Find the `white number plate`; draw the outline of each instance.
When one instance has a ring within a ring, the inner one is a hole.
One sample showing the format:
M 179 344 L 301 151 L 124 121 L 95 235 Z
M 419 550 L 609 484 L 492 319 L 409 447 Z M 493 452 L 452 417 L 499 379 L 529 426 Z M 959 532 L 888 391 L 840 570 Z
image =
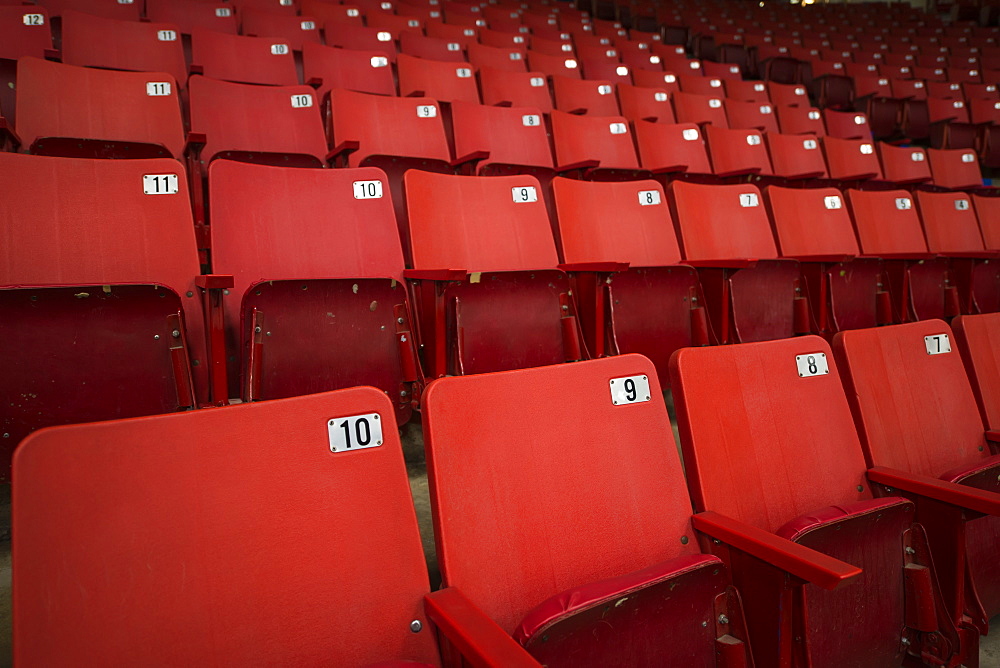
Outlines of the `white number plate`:
M 607 85 L 599 85 L 597 90 L 599 95 L 609 95 L 613 92 L 611 86 Z
M 803 140 L 803 145 L 804 149 L 809 150 L 813 150 L 817 149 L 817 144 L 816 140 L 811 139 Z
M 150 195 L 175 194 L 179 193 L 179 177 L 175 174 L 149 174 L 143 176 L 143 188 L 144 194 Z
M 942 354 L 951 352 L 950 337 L 946 334 L 924 336 L 927 355 L 931 355 Z
M 373 68 L 379 68 L 388 66 L 388 61 L 387 57 L 379 56 L 373 56 L 370 61 Z
M 911 160 L 915 162 L 920 162 L 925 161 L 925 154 L 920 151 L 916 151 L 911 154 Z
M 682 135 L 683 139 L 689 141 L 694 141 L 700 139 L 697 129 L 683 129 Z
M 809 377 L 829 374 L 829 367 L 825 353 L 814 353 L 806 355 L 797 355 L 795 359 L 799 377 Z
M 840 209 L 842 208 L 842 204 L 840 196 L 828 196 L 824 198 L 824 203 L 826 208 L 831 210 Z
M 288 45 L 284 44 L 272 44 L 270 50 L 272 55 L 286 55 L 289 53 L 289 49 Z
M 307 108 L 313 106 L 313 99 L 311 95 L 307 94 L 291 95 L 291 106 L 294 108 Z
M 721 100 L 713 98 L 708 100 L 708 106 L 711 108 L 719 108 L 723 105 L 722 104 Z
M 752 146 L 761 145 L 761 137 L 755 134 L 747 135 L 746 140 L 748 145 Z
M 642 191 L 639 191 L 638 196 L 640 205 L 646 206 L 647 205 L 659 205 L 661 201 L 660 192 L 656 190 L 646 190 Z
M 975 155 L 970 153 L 966 153 L 961 156 L 962 162 L 966 163 L 970 163 L 975 162 Z
M 523 125 L 529 127 L 540 126 L 540 116 L 531 114 L 527 115 L 522 115 L 522 121 Z
M 954 202 L 956 210 L 961 211 L 969 210 L 970 206 L 969 200 L 963 199 L 958 199 Z
M 910 198 L 896 198 L 895 201 L 896 208 L 899 210 L 907 210 L 911 209 L 912 205 Z
M 472 78 L 472 73 L 471 69 L 467 68 L 456 68 L 456 76 L 459 78 Z
M 545 80 L 541 77 L 530 77 L 529 82 L 530 86 L 535 87 L 541 87 L 545 85 Z
M 744 193 L 739 195 L 739 202 L 742 207 L 757 207 L 759 204 L 759 199 L 757 193 Z
M 418 117 L 423 118 L 433 118 L 437 116 L 437 110 L 435 106 L 431 105 L 421 105 L 416 108 L 416 112 Z
M 860 147 L 860 153 L 867 155 L 873 154 L 873 146 L 870 144 L 861 144 Z
M 649 401 L 651 397 L 649 384 L 647 376 L 643 375 L 624 377 L 611 379 L 609 383 L 611 397 L 613 405 L 618 405 L 645 402 Z
M 161 30 L 157 32 L 157 39 L 160 41 L 177 41 L 177 35 L 176 31 L 170 30 Z
M 609 127 L 610 133 L 614 135 L 627 133 L 627 128 L 626 124 L 622 123 L 611 123 Z
M 215 11 L 215 15 L 220 18 L 230 17 L 232 14 L 232 10 L 229 8 L 217 8 Z
M 362 199 L 383 198 L 383 187 L 381 181 L 357 181 L 353 182 L 354 194 L 355 199 Z
M 36 13 L 23 14 L 23 25 L 34 26 L 44 25 L 44 15 Z
M 663 92 L 655 92 L 654 95 L 654 100 L 657 102 L 666 102 L 668 99 L 668 94 Z
M 382 446 L 383 440 L 383 435 L 380 417 L 377 413 L 344 417 L 328 420 L 328 426 L 329 443 L 331 452 L 338 453 Z
M 146 82 L 146 94 L 149 96 L 167 96 L 171 95 L 171 86 L 170 82 Z
M 300 24 L 301 30 L 306 31 L 316 30 L 316 23 L 313 21 L 302 21 Z
M 528 186 L 524 187 L 518 187 L 512 188 L 512 197 L 514 203 L 522 203 L 537 202 L 538 200 L 537 189 L 533 186 Z

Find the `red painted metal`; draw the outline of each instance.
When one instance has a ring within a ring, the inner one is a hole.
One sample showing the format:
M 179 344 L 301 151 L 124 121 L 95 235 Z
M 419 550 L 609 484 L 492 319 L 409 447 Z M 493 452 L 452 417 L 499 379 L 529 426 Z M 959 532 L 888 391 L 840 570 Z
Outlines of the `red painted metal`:
M 164 72 L 123 72 L 81 67 L 26 57 L 18 61 L 17 130 L 23 145 L 37 154 L 79 157 L 126 158 L 182 157 L 185 145 L 177 83 L 171 75 Z M 169 83 L 170 94 L 152 96 L 147 93 L 147 82 Z
M 734 583 L 743 596 L 756 661 L 766 666 L 901 666 L 909 653 L 918 655 L 929 646 L 916 634 L 909 649 L 900 640 L 906 618 L 904 568 L 907 563 L 899 546 L 913 522 L 913 504 L 899 497 L 874 500 L 865 476 L 865 462 L 829 345 L 818 336 L 769 342 L 678 351 L 671 361 L 675 404 L 688 481 L 696 509 L 706 511 L 695 516 L 695 527 L 715 540 L 704 543 L 732 567 Z M 797 370 L 796 355 L 825 355 L 831 372 L 802 378 Z M 935 597 L 910 602 L 938 621 Z M 947 616 L 943 616 L 944 630 L 955 635 Z M 849 584 L 828 592 L 843 581 Z
M 501 628 L 481 611 L 459 591 L 453 588 L 445 588 L 429 594 L 425 597 L 426 614 L 442 635 L 442 652 L 446 651 L 443 645 L 452 645 L 457 649 L 462 659 L 476 666 L 491 666 L 516 668 L 520 666 L 529 667 L 540 665 Z
M 683 346 L 704 344 L 696 315 L 705 312 L 700 300 L 700 287 L 695 269 L 682 263 L 663 189 L 654 181 L 596 183 L 557 178 L 552 185 L 558 220 L 561 256 L 567 264 L 562 267 L 571 272 L 587 347 L 592 355 L 641 353 L 653 360 L 663 383 L 667 381 L 667 363 L 673 351 Z M 618 222 L 613 227 L 606 223 L 613 219 Z
M 32 435 L 15 454 L 14 503 L 15 661 L 29 666 L 79 662 L 81 657 L 96 657 L 120 665 L 146 664 L 151 656 L 174 664 L 250 663 L 363 665 L 392 658 L 437 664 L 433 632 L 422 609 L 428 579 L 391 403 L 373 388 L 358 388 L 319 395 L 195 412 L 49 429 Z M 376 413 L 384 420 L 382 446 L 333 455 L 328 447 L 327 422 L 336 417 Z M 275 503 L 275 484 L 279 484 L 281 503 Z M 415 634 L 410 625 L 416 620 L 423 628 Z
M 724 565 L 700 553 L 691 524 L 689 504 L 676 451 L 669 443 L 669 419 L 660 393 L 654 390 L 647 401 L 617 407 L 611 401 L 609 380 L 645 374 L 652 388 L 658 387 L 653 364 L 639 355 L 626 356 L 516 371 L 433 380 L 425 393 L 423 415 L 437 550 L 445 585 L 460 592 L 506 632 L 513 633 L 523 621 L 525 646 L 547 665 L 750 665 L 738 598 L 732 597 Z M 728 663 L 715 663 L 718 642 L 730 645 Z M 601 488 L 600 504 L 582 493 L 581 483 Z M 597 621 L 603 615 L 617 621 L 610 625 Z M 651 604 L 659 599 L 667 609 Z M 715 624 L 719 614 L 725 627 Z M 746 664 L 731 655 L 739 653 Z
M 557 363 L 585 357 L 567 276 L 556 268 L 558 259 L 538 181 L 530 176 L 492 177 L 442 176 L 413 170 L 406 174 L 410 235 L 413 247 L 413 269 L 405 274 L 414 279 L 413 288 L 419 316 L 420 340 L 429 377 L 437 377 L 450 373 L 477 373 Z M 533 189 L 536 201 L 517 202 L 514 195 Z
M 14 420 L 21 425 L 19 434 L 11 433 L 8 450 L 28 431 L 49 424 L 105 419 L 174 410 L 192 405 L 188 376 L 193 374 L 198 402 L 207 401 L 211 358 L 207 357 L 204 321 L 195 283 L 199 268 L 182 166 L 175 160 L 98 161 L 5 154 L 0 154 L 2 181 L 20 185 L 6 190 L 0 222 L 9 240 L 0 250 L 0 284 L 9 315 L 3 319 L 10 341 L 21 342 L 5 349 L 4 393 L 9 395 L 38 394 L 27 403 L 14 399 L 27 410 Z M 144 195 L 143 176 L 147 174 L 177 174 L 178 192 L 172 195 Z M 186 341 L 186 352 L 174 345 L 179 341 Z
M 291 396 L 359 385 L 372 385 L 387 393 L 396 406 L 399 423 L 408 421 L 414 400 L 419 396 L 418 372 L 403 273 L 403 259 L 384 172 L 373 168 L 326 170 L 307 170 L 218 161 L 210 167 L 213 261 L 215 269 L 233 273 L 235 288 L 223 301 L 230 354 L 231 390 L 247 401 Z M 355 198 L 358 182 L 378 182 L 383 197 Z
M 213 79 L 252 84 L 264 84 L 276 86 L 295 86 L 299 80 L 292 51 L 292 46 L 276 36 L 254 37 L 216 32 L 212 30 L 199 28 L 192 31 L 192 66 L 197 68 L 197 73 Z M 275 54 L 271 47 L 276 44 L 285 44 L 287 52 Z M 267 126 L 279 123 L 276 117 L 267 114 L 268 122 L 257 125 Z M 227 115 L 227 120 L 238 120 Z M 272 9 L 279 9 L 276 2 Z
M 975 474 L 999 467 L 986 447 L 983 423 L 951 329 L 942 321 L 932 320 L 891 327 L 840 332 L 834 342 L 837 357 L 845 371 L 844 379 L 873 480 L 913 498 L 917 504 L 917 520 L 926 527 L 949 611 L 960 629 L 976 626 L 984 631 L 987 619 L 997 614 L 1000 598 L 981 602 L 976 590 L 982 577 L 984 591 L 996 591 L 1000 580 L 994 568 L 967 574 L 967 555 L 1000 541 L 1000 521 L 996 516 L 1000 494 L 980 491 L 985 485 Z M 926 337 L 946 334 L 953 343 L 951 353 L 928 355 Z M 984 603 L 991 605 L 981 612 Z

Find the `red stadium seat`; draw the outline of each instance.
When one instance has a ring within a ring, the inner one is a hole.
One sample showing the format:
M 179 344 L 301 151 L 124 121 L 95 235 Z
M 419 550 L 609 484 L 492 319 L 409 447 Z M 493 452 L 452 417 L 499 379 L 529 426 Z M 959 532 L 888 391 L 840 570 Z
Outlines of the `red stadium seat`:
M 535 107 L 546 113 L 552 110 L 552 99 L 546 77 L 542 72 L 513 72 L 485 67 L 479 73 L 483 104 L 490 105 L 524 107 Z
M 764 135 L 773 171 L 774 176 L 784 179 L 794 180 L 824 178 L 828 176 L 825 163 L 818 139 L 811 135 L 793 135 L 770 132 Z
M 754 185 L 707 185 L 677 181 L 670 185 L 672 212 L 678 228 L 684 262 L 698 268 L 709 316 L 718 343 L 741 342 L 786 337 L 809 331 L 808 301 L 799 291 L 800 274 L 797 261 L 779 258 L 767 213 L 758 190 Z
M 199 29 L 192 34 L 192 72 L 212 78 L 242 83 L 278 85 L 285 86 L 299 84 L 291 45 L 283 40 L 266 37 L 251 37 L 225 34 Z
M 36 154 L 82 157 L 132 157 L 136 158 L 167 157 L 182 158 L 186 148 L 176 83 L 170 74 L 110 71 L 68 65 L 27 57 L 18 60 L 18 132 L 25 148 Z
M 327 662 L 347 666 L 405 665 L 417 668 L 440 665 L 434 622 L 445 646 L 449 635 L 484 665 L 537 666 L 509 636 L 459 597 L 431 593 L 392 406 L 382 393 L 372 388 L 355 388 L 312 396 L 238 406 L 231 409 L 51 429 L 34 436 L 17 455 L 17 555 L 16 656 L 20 663 L 53 665 L 95 655 L 120 665 L 144 663 L 152 656 L 182 665 L 214 662 L 310 664 Z M 334 492 L 345 497 L 366 499 L 347 513 L 331 499 Z M 129 596 L 123 598 L 120 583 L 107 577 L 107 572 L 130 573 Z M 308 632 L 327 625 L 332 614 L 346 616 L 332 631 Z M 274 482 L 280 481 L 283 503 L 274 503 Z M 50 512 L 60 498 L 73 512 Z
M 916 146 L 899 146 L 884 142 L 877 142 L 876 145 L 883 173 L 883 177 L 886 181 L 900 185 L 921 183 L 929 181 L 931 177 L 930 167 L 927 158 L 927 153 L 924 148 Z
M 242 11 L 240 15 L 243 35 L 265 37 L 287 44 L 295 51 L 301 51 L 305 43 L 318 44 L 322 43 L 320 32 L 321 23 L 316 17 L 305 15 L 299 16 L 293 15 L 277 14 L 270 10 L 248 9 Z
M 847 182 L 864 181 L 870 179 L 882 179 L 882 174 L 880 165 L 872 140 L 852 139 L 839 139 L 835 137 L 823 137 L 822 142 L 830 178 Z
M 457 102 L 452 105 L 452 122 L 457 166 L 468 163 L 473 167 L 469 170 L 478 175 L 513 174 L 531 174 L 544 183 L 551 178 L 554 169 L 552 156 L 547 138 L 544 117 L 539 109 L 516 107 L 492 107 L 470 103 Z
M 713 171 L 719 177 L 730 177 L 748 175 L 769 175 L 773 173 L 762 133 L 757 130 L 733 129 L 708 125 L 704 129 Z
M 531 176 L 451 176 L 411 170 L 404 177 L 413 268 L 404 273 L 412 281 L 420 324 L 419 339 L 426 355 L 425 370 L 430 378 L 531 367 L 585 358 L 567 276 L 557 268 L 559 262 L 539 182 Z
M 186 86 L 187 70 L 179 27 L 166 23 L 150 23 L 109 19 L 73 11 L 65 11 L 62 18 L 62 62 L 67 64 L 108 69 L 149 72 L 168 72 L 182 88 Z
M 371 27 L 359 27 L 343 21 L 327 21 L 324 25 L 325 42 L 328 46 L 361 51 L 373 51 L 385 53 L 391 62 L 396 63 L 397 51 L 393 35 L 388 31 Z
M 574 79 L 562 76 L 552 76 L 552 83 L 555 108 L 561 111 L 577 114 L 585 114 L 597 116 L 616 116 L 621 113 L 615 93 L 614 84 L 610 81 L 601 81 Z
M 400 53 L 397 59 L 398 77 L 401 97 L 428 97 L 444 102 L 463 101 L 480 104 L 480 98 L 472 66 L 468 63 L 463 63 L 427 60 Z
M 225 300 L 227 346 L 237 361 L 230 366 L 231 393 L 247 401 L 280 398 L 360 385 L 375 386 L 391 397 L 399 424 L 408 421 L 419 378 L 403 274 L 403 256 L 385 174 L 374 168 L 319 170 L 252 165 L 220 160 L 210 166 L 209 181 L 213 269 L 234 276 L 234 288 Z M 287 220 L 296 220 L 294 232 L 288 229 Z M 350 246 L 351 252 L 336 252 Z
M 399 52 L 418 58 L 439 61 L 465 63 L 466 57 L 462 44 L 434 37 L 428 37 L 414 31 L 404 31 L 399 38 Z
M 357 51 L 327 47 L 322 45 L 307 43 L 303 49 L 303 72 L 307 84 L 318 84 L 317 95 L 321 101 L 333 89 L 337 88 L 372 94 L 396 95 L 396 86 L 388 56 L 385 52 L 367 51 Z
M 895 326 L 842 332 L 835 341 L 835 351 L 868 463 L 873 467 L 870 480 L 913 499 L 917 508 L 916 518 L 927 531 L 948 610 L 962 635 L 964 662 L 976 661 L 978 635 L 986 629 L 987 620 L 1000 612 L 1000 579 L 992 561 L 1000 536 L 1000 496 L 996 492 L 998 457 L 990 454 L 980 413 L 949 326 L 938 319 Z
M 556 168 L 558 172 L 579 171 L 585 178 L 600 180 L 617 180 L 634 177 L 640 168 L 627 119 L 619 116 L 579 116 L 555 110 L 551 114 L 551 127 Z
M 205 2 L 201 0 L 146 0 L 146 14 L 151 22 L 174 24 L 183 35 L 190 35 L 195 31 L 201 29 L 235 35 L 239 30 L 239 24 L 232 6 L 224 2 Z
M 949 278 L 947 262 L 942 259 L 935 259 L 928 250 L 921 224 L 911 194 L 904 190 L 868 191 L 849 189 L 846 194 L 863 254 L 882 257 L 885 262 L 889 290 L 892 296 L 894 321 L 899 322 L 957 315 L 959 310 L 958 291 Z
M 477 71 L 487 68 L 506 70 L 512 72 L 522 73 L 527 71 L 525 50 L 516 48 L 500 48 L 471 43 L 468 47 L 468 61 Z
M 45 157 L 0 153 L 0 178 L 6 187 L 0 218 L 6 235 L 0 274 L 3 348 L 0 393 L 4 406 L 1 471 L 5 479 L 11 451 L 22 438 L 40 427 L 168 412 L 195 407 L 210 400 L 208 377 L 214 362 L 207 355 L 198 277 L 199 263 L 183 166 L 175 160 L 93 160 Z M 224 386 L 214 400 L 228 402 Z
M 743 593 L 755 662 L 767 666 L 794 665 L 798 659 L 812 666 L 901 666 L 922 660 L 948 663 L 959 648 L 959 638 L 934 584 L 934 567 L 924 530 L 914 523 L 915 504 L 903 494 L 883 490 L 867 466 L 829 345 L 817 336 L 733 346 L 681 350 L 675 357 L 671 368 L 679 428 L 689 486 L 696 510 L 695 525 L 715 552 L 727 555 L 736 585 Z M 799 641 L 784 635 L 792 627 Z
M 666 372 L 671 353 L 679 347 L 708 344 L 708 328 L 696 271 L 682 262 L 667 203 L 660 185 L 653 181 L 598 183 L 556 178 L 552 185 L 558 221 L 558 235 L 563 267 L 574 276 L 582 328 L 589 351 L 593 357 L 629 353 L 642 353 L 651 359 L 659 371 Z
M 678 172 L 707 175 L 712 173 L 703 135 L 698 126 L 692 123 L 682 124 L 661 124 L 639 119 L 634 124 L 641 166 L 653 174 L 669 174 Z
M 927 150 L 928 159 L 934 185 L 944 188 L 953 189 L 972 189 L 982 187 L 983 183 L 976 153 L 970 149 L 943 149 L 939 150 L 931 148 Z
M 729 127 L 722 98 L 682 92 L 672 93 L 672 98 L 677 121 L 682 123 L 709 124 L 724 128 Z
M 460 593 L 517 640 L 544 666 L 613 665 L 627 656 L 631 665 L 749 665 L 739 595 L 727 587 L 727 569 L 719 559 L 703 554 L 695 538 L 680 464 L 670 437 L 669 417 L 658 390 L 644 394 L 645 384 L 656 387 L 654 366 L 640 356 L 625 356 L 575 364 L 434 381 L 426 393 L 425 429 L 437 547 L 446 592 Z M 538 438 L 510 438 L 508 425 L 529 425 Z M 605 504 L 592 504 L 579 485 L 601 488 Z M 617 406 L 611 383 L 623 386 L 622 402 L 636 398 L 639 403 Z M 606 445 L 619 440 L 626 444 L 616 451 Z M 554 547 L 539 551 L 540 542 Z
M 339 166 L 361 167 L 368 166 L 377 167 L 386 173 L 403 244 L 405 258 L 409 261 L 409 238 L 402 184 L 404 171 L 412 168 L 452 173 L 451 156 L 444 130 L 439 104 L 434 100 L 426 98 L 399 98 L 379 96 L 334 89 L 331 94 L 332 108 L 332 128 L 329 133 L 333 147 L 332 156 Z

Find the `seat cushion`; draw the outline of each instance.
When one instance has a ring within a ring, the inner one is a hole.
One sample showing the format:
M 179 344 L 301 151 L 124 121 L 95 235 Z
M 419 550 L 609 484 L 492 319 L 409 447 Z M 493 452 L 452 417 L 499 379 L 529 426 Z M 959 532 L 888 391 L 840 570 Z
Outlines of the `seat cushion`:
M 905 505 L 911 502 L 899 497 L 887 497 L 831 506 L 816 511 L 793 519 L 778 529 L 775 533 L 779 536 L 798 543 L 802 536 L 825 525 L 850 517 L 880 512 L 885 509 L 899 505 Z
M 515 630 L 513 636 L 521 645 L 527 645 L 535 635 L 556 623 L 582 611 L 610 602 L 621 603 L 622 599 L 641 590 L 710 565 L 721 565 L 721 561 L 715 556 L 696 554 L 681 557 L 657 564 L 633 573 L 569 589 L 546 600 L 527 613 L 520 625 Z

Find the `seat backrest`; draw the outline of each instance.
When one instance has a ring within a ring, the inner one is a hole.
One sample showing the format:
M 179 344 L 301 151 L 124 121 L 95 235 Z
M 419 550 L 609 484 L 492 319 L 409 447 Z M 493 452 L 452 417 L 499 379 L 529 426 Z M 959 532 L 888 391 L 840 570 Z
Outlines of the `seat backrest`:
M 968 194 L 960 192 L 952 193 L 929 192 L 917 190 L 916 200 L 923 225 L 929 251 L 933 253 L 971 253 L 984 251 L 984 245 L 977 218 Z
M 314 90 L 307 86 L 260 86 L 222 81 L 200 76 L 191 76 L 189 86 L 192 132 L 203 133 L 207 140 L 200 156 L 206 163 L 223 152 L 248 152 L 297 157 L 305 166 L 323 166 L 326 155 L 326 139 Z
M 68 65 L 83 65 L 87 67 L 101 67 L 112 70 L 129 70 L 137 72 L 169 72 L 182 87 L 187 83 L 187 66 L 184 61 L 184 48 L 181 43 L 181 34 L 177 26 L 171 23 L 144 23 L 103 18 L 80 12 L 68 11 L 62 14 L 62 61 Z
M 479 104 L 480 98 L 472 66 L 465 62 L 453 62 L 429 60 L 412 56 L 401 52 L 397 57 L 398 77 L 401 96 L 406 97 L 416 96 L 433 98 L 443 102 L 463 101 Z
M 331 92 L 332 112 L 332 145 L 337 146 L 355 142 L 359 148 L 349 155 L 350 166 L 360 166 L 367 157 L 381 155 L 450 161 L 450 154 L 438 103 L 433 99 L 417 97 L 409 98 L 388 97 L 335 89 Z
M 830 178 L 847 181 L 854 180 L 864 180 L 872 178 L 881 178 L 882 174 L 880 165 L 872 140 L 854 139 L 842 139 L 830 136 L 821 138 Z
M 552 185 L 561 241 L 562 259 L 567 263 L 623 262 L 635 267 L 649 267 L 673 265 L 680 262 L 680 253 L 666 199 L 660 185 L 654 181 L 606 182 L 590 182 L 556 177 Z M 609 220 L 616 221 L 615 225 L 608 225 Z
M 298 4 L 303 14 L 315 17 L 322 27 L 328 21 L 339 21 L 361 28 L 364 24 L 364 14 L 356 4 L 350 3 L 344 5 L 331 3 L 326 0 L 303 0 Z
M 953 335 L 947 324 L 940 320 L 926 320 L 907 324 L 839 332 L 834 340 L 834 348 L 869 466 L 883 466 L 935 477 L 960 466 L 970 464 L 989 456 L 984 447 L 984 427 Z
M 4 203 L 0 216 L 7 237 L 0 249 L 0 286 L 99 285 L 156 283 L 167 286 L 182 295 L 194 289 L 194 279 L 199 272 L 191 210 L 187 195 L 187 183 L 181 163 L 170 159 L 136 160 L 89 160 L 0 153 L 0 179 L 4 184 Z M 187 298 L 194 318 L 201 309 L 194 298 Z M 147 174 L 161 176 L 160 183 Z
M 240 14 L 243 35 L 265 37 L 288 44 L 294 51 L 301 51 L 305 43 L 322 44 L 320 29 L 321 25 L 316 17 L 304 14 L 300 16 L 278 14 L 269 8 L 265 10 L 247 8 Z
M 827 176 L 827 170 L 823 154 L 816 136 L 807 134 L 803 135 L 782 134 L 775 132 L 767 132 L 765 138 L 774 174 L 779 177 L 791 179 L 820 178 Z
M 361 51 L 333 48 L 318 44 L 306 43 L 303 47 L 303 57 L 304 79 L 308 82 L 317 79 L 323 80 L 317 91 L 318 98 L 322 101 L 331 89 L 338 88 L 373 94 L 396 95 L 396 86 L 388 57 L 385 52 L 369 51 Z
M 802 189 L 770 186 L 763 192 L 773 222 L 780 250 L 782 256 L 808 259 L 812 256 L 854 256 L 860 253 L 849 213 L 840 191 L 834 188 Z
M 192 66 L 198 66 L 206 77 L 249 84 L 295 85 L 300 83 L 295 65 L 292 46 L 286 41 L 274 38 L 231 35 L 200 29 L 192 32 Z
M 972 194 L 971 198 L 974 204 L 986 248 L 990 250 L 1000 250 L 1000 198 L 988 197 Z
M 846 194 L 862 252 L 868 255 L 921 254 L 927 253 L 927 247 L 919 217 L 910 193 L 902 190 L 878 191 L 867 191 L 848 189 Z
M 487 67 L 482 67 L 479 72 L 483 104 L 493 106 L 536 107 L 546 114 L 552 110 L 553 104 L 546 77 L 542 72 L 514 72 Z
M 691 93 L 677 92 L 672 95 L 676 120 L 682 123 L 709 124 L 727 128 L 728 124 L 722 99 L 722 92 L 720 88 L 719 96 L 715 97 Z
M 982 186 L 983 178 L 975 151 L 971 149 L 927 149 L 927 153 L 934 185 L 951 189 L 969 189 Z
M 591 80 L 575 79 L 562 76 L 553 76 L 552 79 L 555 108 L 561 111 L 576 114 L 585 114 L 597 116 L 616 116 L 621 113 L 615 93 L 614 86 L 609 80 Z
M 634 122 L 641 166 L 655 174 L 661 173 L 680 172 L 710 174 L 711 169 L 703 136 L 697 125 L 692 123 L 670 124 L 655 123 L 644 120 Z
M 533 51 L 529 49 L 527 52 L 528 70 L 541 72 L 548 76 L 563 76 L 573 78 L 582 78 L 578 61 L 572 57 L 567 57 L 563 55 L 550 55 Z
M 0 58 L 14 60 L 24 56 L 44 58 L 48 49 L 53 48 L 49 13 L 45 8 L 19 5 L 1 5 L 0 10 Z
M 733 185 L 708 185 L 677 181 L 670 185 L 670 196 L 675 221 L 679 229 L 683 256 L 686 260 L 705 261 L 777 257 L 777 251 L 767 214 L 757 187 L 749 184 Z
M 622 116 L 633 122 L 641 120 L 660 123 L 674 123 L 675 119 L 673 110 L 668 92 L 664 89 L 632 86 L 628 84 L 621 83 L 616 86 Z
M 731 176 L 741 174 L 757 174 L 768 175 L 773 173 L 762 133 L 758 130 L 732 129 L 708 125 L 704 129 L 714 174 L 721 176 Z
M 696 510 L 712 510 L 773 533 L 790 520 L 823 507 L 873 498 L 864 475 L 866 465 L 845 394 L 828 344 L 818 336 L 716 347 L 680 349 L 671 360 L 671 378 L 687 478 Z
M 59 147 L 45 149 L 43 140 L 47 138 L 66 138 L 149 145 L 153 147 L 147 157 L 159 154 L 179 158 L 183 156 L 185 142 L 176 82 L 170 74 L 159 72 L 147 73 L 115 71 L 81 67 L 26 57 L 18 60 L 17 129 L 24 146 L 34 152 L 59 151 Z
M 384 51 L 391 62 L 395 63 L 397 56 L 397 50 L 393 36 L 389 31 L 371 27 L 364 27 L 355 25 L 349 22 L 339 21 L 327 21 L 324 25 L 325 44 L 329 46 L 353 50 L 372 51 Z
M 778 133 L 778 127 L 773 105 L 767 102 L 763 103 L 725 99 L 724 103 L 729 127 L 736 129 L 755 129 L 765 131 L 769 133 Z
M 818 136 L 825 136 L 825 127 L 822 121 L 821 113 L 818 109 L 806 106 L 775 105 L 775 110 L 780 131 L 785 134 L 812 134 Z
M 552 136 L 557 170 L 563 171 L 585 167 L 599 167 L 603 169 L 618 169 L 633 170 L 639 168 L 628 120 L 619 116 L 581 116 L 553 110 L 551 114 Z
M 239 297 L 250 286 L 262 280 L 343 278 L 385 278 L 402 279 L 403 258 L 387 180 L 383 172 L 375 168 L 320 170 L 257 165 L 220 159 L 210 166 L 209 177 L 213 268 L 216 272 L 234 275 L 236 299 L 226 300 L 234 324 L 239 322 Z
M 637 354 L 610 358 L 516 371 L 446 378 L 432 382 L 424 396 L 424 427 L 438 557 L 445 585 L 456 587 L 509 633 L 527 612 L 543 600 L 566 589 L 634 571 L 681 555 L 698 554 L 690 523 L 690 505 L 653 364 Z M 636 400 L 626 405 L 613 403 L 622 395 Z M 601 504 L 588 496 L 600 489 Z M 627 389 L 632 389 L 616 396 L 615 384 Z
M 233 7 L 224 2 L 209 3 L 198 0 L 146 0 L 146 15 L 152 22 L 173 23 L 183 34 L 190 35 L 194 30 L 203 29 L 234 35 L 238 33 L 239 25 Z
M 409 170 L 404 177 L 407 210 L 414 268 L 431 270 L 458 269 L 474 272 L 534 270 L 553 268 L 559 263 L 550 224 L 539 182 L 532 176 L 504 176 L 482 177 L 456 176 Z
M 221 409 L 49 429 L 33 435 L 17 450 L 14 522 L 20 537 L 13 549 L 20 567 L 15 575 L 16 661 L 26 664 L 55 665 L 94 655 L 118 665 L 145 663 L 151 655 L 170 663 L 332 663 L 351 666 L 403 659 L 437 664 L 433 633 L 423 612 L 422 598 L 430 588 L 392 407 L 383 393 L 373 388 L 358 388 Z M 129 574 L 126 596 L 120 579 L 107 573 Z M 341 501 L 364 500 L 348 510 Z M 274 503 L 275 484 L 279 484 L 281 503 Z M 53 503 L 65 503 L 63 511 L 52 513 Z M 422 624 L 419 633 L 410 630 L 414 619 Z M 331 630 L 330 616 L 341 618 Z
M 823 109 L 823 115 L 827 136 L 845 139 L 862 139 L 869 140 L 873 137 L 866 114 L 854 111 L 840 111 L 832 109 Z
M 952 324 L 971 384 L 972 383 L 984 422 L 989 429 L 996 429 L 1000 424 L 1000 312 L 975 315 L 963 315 L 953 319 Z
M 468 61 L 477 71 L 485 67 L 515 72 L 527 72 L 525 53 L 524 48 L 507 48 L 493 47 L 476 43 L 470 43 L 467 50 Z
M 662 88 L 672 94 L 680 89 L 677 80 L 677 76 L 673 72 L 634 70 L 633 73 L 633 84 L 639 87 Z
M 903 184 L 924 182 L 930 180 L 931 176 L 926 150 L 917 146 L 898 146 L 885 142 L 877 142 L 876 145 L 885 180 L 895 183 Z
M 142 10 L 142 4 L 133 0 L 46 0 L 45 5 L 51 17 L 60 17 L 64 11 L 74 10 L 101 17 L 124 20 L 139 21 Z
M 736 100 L 754 102 L 765 104 L 769 104 L 770 100 L 765 83 L 761 81 L 752 80 L 748 81 L 726 79 L 723 81 L 727 98 Z
M 456 101 L 452 106 L 452 122 L 457 160 L 477 154 L 489 154 L 478 167 L 494 164 L 553 169 L 553 162 L 542 113 L 540 109 L 509 107 L 495 107 Z

